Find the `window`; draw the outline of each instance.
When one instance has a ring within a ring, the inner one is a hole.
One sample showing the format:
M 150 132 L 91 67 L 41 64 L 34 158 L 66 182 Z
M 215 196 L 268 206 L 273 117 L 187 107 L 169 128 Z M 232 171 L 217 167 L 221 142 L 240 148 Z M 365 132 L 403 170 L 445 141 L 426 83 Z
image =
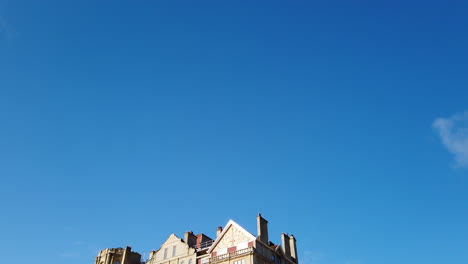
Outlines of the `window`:
M 172 255 L 172 257 L 175 257 L 176 253 L 176 246 L 173 246 Z
M 168 249 L 166 247 L 164 250 L 164 259 L 167 259 L 167 253 Z
M 245 259 L 240 260 L 234 261 L 234 263 L 232 264 L 245 264 Z
M 192 259 L 189 259 L 188 264 L 192 264 Z

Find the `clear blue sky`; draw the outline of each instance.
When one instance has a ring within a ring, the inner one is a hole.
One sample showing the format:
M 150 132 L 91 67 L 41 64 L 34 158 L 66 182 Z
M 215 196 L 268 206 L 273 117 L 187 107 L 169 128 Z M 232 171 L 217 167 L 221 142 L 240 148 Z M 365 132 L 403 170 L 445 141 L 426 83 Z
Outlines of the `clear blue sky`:
M 3 263 L 31 261 L 52 264 L 92 264 L 99 249 L 129 245 L 146 255 L 161 244 L 171 232 L 181 236 L 187 229 L 214 236 L 216 228 L 231 219 L 255 233 L 255 214 L 261 212 L 270 222 L 270 239 L 278 243 L 282 231 L 297 236 L 301 264 L 463 264 L 468 260 L 468 3 L 439 1 L 159 1 L 62 0 L 50 1 L 0 0 L 0 251 Z

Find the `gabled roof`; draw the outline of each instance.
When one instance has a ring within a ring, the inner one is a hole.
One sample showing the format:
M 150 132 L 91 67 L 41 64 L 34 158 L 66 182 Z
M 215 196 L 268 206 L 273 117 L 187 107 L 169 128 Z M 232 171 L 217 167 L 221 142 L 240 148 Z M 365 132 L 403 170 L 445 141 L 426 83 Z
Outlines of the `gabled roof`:
M 188 244 L 184 242 L 183 239 L 179 238 L 176 234 L 173 233 L 168 236 L 168 237 L 165 241 L 165 242 L 161 244 L 160 248 L 156 250 L 152 250 L 155 252 L 157 252 L 162 249 L 163 245 L 168 244 L 166 243 L 179 242 L 184 244 Z
M 173 233 L 171 234 L 170 234 L 168 238 L 166 240 L 162 245 L 163 245 L 170 241 L 171 242 L 179 241 L 181 242 L 184 240 L 180 238 L 175 234 Z
M 210 247 L 208 250 L 208 253 L 211 253 L 212 251 L 216 246 L 222 239 L 225 234 L 229 229 L 229 228 L 234 227 L 240 231 L 245 235 L 252 240 L 254 240 L 257 238 L 253 234 L 249 232 L 241 226 L 234 221 L 233 220 L 229 220 L 228 222 L 221 233 L 217 237 L 215 241 Z

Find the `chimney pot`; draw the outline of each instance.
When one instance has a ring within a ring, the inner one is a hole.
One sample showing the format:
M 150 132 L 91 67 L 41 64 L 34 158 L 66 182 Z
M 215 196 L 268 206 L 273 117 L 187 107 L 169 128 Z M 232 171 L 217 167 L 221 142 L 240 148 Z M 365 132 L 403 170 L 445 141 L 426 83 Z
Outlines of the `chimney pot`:
M 217 229 L 216 233 L 216 237 L 218 237 L 221 233 L 223 230 L 223 229 L 220 225 Z

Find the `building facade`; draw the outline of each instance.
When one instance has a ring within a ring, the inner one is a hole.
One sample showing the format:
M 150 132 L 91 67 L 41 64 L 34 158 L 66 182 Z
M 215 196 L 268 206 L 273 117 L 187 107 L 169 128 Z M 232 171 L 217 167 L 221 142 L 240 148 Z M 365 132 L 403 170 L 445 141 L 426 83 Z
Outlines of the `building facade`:
M 119 263 L 116 261 L 112 262 L 109 257 L 105 257 L 108 249 L 101 251 L 96 260 L 95 264 L 140 264 L 147 262 L 144 264 L 298 264 L 298 257 L 295 237 L 284 233 L 280 234 L 281 242 L 276 244 L 269 240 L 268 231 L 268 221 L 259 214 L 257 215 L 257 236 L 254 235 L 232 220 L 228 221 L 224 228 L 218 227 L 215 240 L 202 233 L 197 235 L 190 231 L 185 233 L 183 238 L 179 238 L 175 234 L 171 234 L 161 246 L 158 250 L 151 251 L 147 261 L 137 263 L 128 261 L 124 263 L 125 258 Z M 102 262 L 102 260 L 108 260 L 108 262 Z
M 95 264 L 141 264 L 141 254 L 131 251 L 131 247 L 127 246 L 125 249 L 121 248 L 110 248 L 100 251 L 98 255 L 95 260 Z

